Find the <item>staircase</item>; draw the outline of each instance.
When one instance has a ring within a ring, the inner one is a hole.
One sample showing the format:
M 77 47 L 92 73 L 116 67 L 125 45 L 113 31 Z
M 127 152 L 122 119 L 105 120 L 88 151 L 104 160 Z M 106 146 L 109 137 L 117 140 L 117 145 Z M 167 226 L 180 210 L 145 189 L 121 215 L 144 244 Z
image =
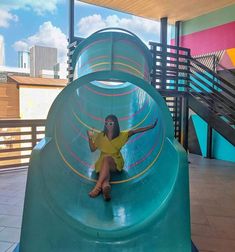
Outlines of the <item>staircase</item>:
M 209 126 L 213 128 L 232 144 L 235 145 L 235 86 L 211 70 L 195 59 L 191 58 L 190 63 L 190 82 L 188 90 L 188 104 L 190 108 L 209 124 Z
M 173 117 L 175 126 L 175 136 L 184 146 L 187 150 L 188 119 L 188 108 L 192 109 L 197 114 L 208 123 L 210 131 L 213 128 L 232 144 L 235 145 L 235 85 L 229 81 L 226 80 L 198 61 L 190 56 L 190 49 L 168 45 L 163 45 L 159 43 L 151 42 L 150 43 L 153 59 L 152 84 L 165 98 Z

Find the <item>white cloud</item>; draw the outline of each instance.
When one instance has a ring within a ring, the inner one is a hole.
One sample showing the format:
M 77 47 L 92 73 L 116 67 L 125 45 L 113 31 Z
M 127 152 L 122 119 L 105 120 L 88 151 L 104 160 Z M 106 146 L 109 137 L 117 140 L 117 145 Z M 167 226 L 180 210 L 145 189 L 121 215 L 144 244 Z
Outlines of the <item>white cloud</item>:
M 98 30 L 103 28 L 107 27 L 105 20 L 102 19 L 101 15 L 95 14 L 94 15 L 85 17 L 80 20 L 78 24 L 78 31 L 80 36 L 85 37 L 89 36 L 89 35 Z
M 25 42 L 20 40 L 20 41 L 15 42 L 13 46 L 16 51 L 28 51 L 29 49 L 29 45 Z
M 156 41 L 159 39 L 160 31 L 160 22 L 153 21 L 134 16 L 132 16 L 129 18 L 120 18 L 116 15 L 112 15 L 105 17 L 107 18 L 102 18 L 102 16 L 98 14 L 93 14 L 95 15 L 88 16 L 81 19 L 77 25 L 78 33 L 78 35 L 82 37 L 86 37 L 98 30 L 103 28 L 112 27 L 124 28 L 134 33 L 147 43 L 148 40 L 152 40 Z
M 18 21 L 18 17 L 17 16 L 12 14 L 8 11 L 3 9 L 0 9 L 0 27 L 4 27 L 4 28 L 8 27 L 10 22 L 12 21 L 16 22 Z
M 1 1 L 0 5 L 1 9 L 10 10 L 23 8 L 26 9 L 31 9 L 37 13 L 37 14 L 42 15 L 47 12 L 51 12 L 53 13 L 57 8 L 57 4 L 64 1 L 64 0 L 21 0 L 1 0 Z
M 55 12 L 59 3 L 65 2 L 65 0 L 34 0 L 5 0 L 1 0 L 0 3 L 0 27 L 2 27 L 7 28 L 10 24 L 11 21 L 17 22 L 18 20 L 18 16 L 13 14 L 12 13 L 13 10 L 22 9 L 30 10 L 34 11 L 37 15 L 43 15 L 48 12 L 53 13 Z
M 60 28 L 53 26 L 51 22 L 49 20 L 48 22 L 44 22 L 39 28 L 38 32 L 35 34 L 25 39 L 15 42 L 13 46 L 14 47 L 16 51 L 27 50 L 34 45 L 38 45 L 52 47 L 57 48 L 58 52 L 58 62 L 62 63 L 66 62 L 67 58 L 66 53 L 67 55 L 67 40 L 66 35 L 62 32 Z

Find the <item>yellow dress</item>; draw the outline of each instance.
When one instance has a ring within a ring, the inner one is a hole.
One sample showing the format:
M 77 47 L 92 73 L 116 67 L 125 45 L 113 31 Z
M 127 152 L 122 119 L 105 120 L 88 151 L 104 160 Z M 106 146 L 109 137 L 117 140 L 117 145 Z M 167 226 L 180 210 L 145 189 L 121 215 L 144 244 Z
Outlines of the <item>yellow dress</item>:
M 107 136 L 102 132 L 98 133 L 93 137 L 93 141 L 97 148 L 101 151 L 99 159 L 96 161 L 95 165 L 95 169 L 97 173 L 99 172 L 102 164 L 103 157 L 107 156 L 111 156 L 114 160 L 116 164 L 118 172 L 122 170 L 124 166 L 124 162 L 123 157 L 120 151 L 121 149 L 125 144 L 128 140 L 128 132 L 126 131 L 121 131 L 118 137 L 115 138 L 111 140 L 109 140 Z

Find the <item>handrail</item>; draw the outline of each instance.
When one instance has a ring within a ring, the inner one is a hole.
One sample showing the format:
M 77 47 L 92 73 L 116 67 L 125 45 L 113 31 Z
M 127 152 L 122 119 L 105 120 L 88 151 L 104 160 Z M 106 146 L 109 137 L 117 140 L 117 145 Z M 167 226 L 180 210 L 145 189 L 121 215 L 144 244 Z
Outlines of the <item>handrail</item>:
M 229 98 L 221 94 L 221 92 L 220 92 L 201 79 L 196 75 L 195 75 L 191 76 L 190 82 L 191 80 L 192 82 L 192 78 L 196 79 L 198 81 L 202 84 L 204 85 L 202 87 L 206 93 L 210 93 L 206 91 L 205 88 L 208 89 L 214 93 L 215 97 L 218 97 L 218 100 L 221 102 L 228 103 L 228 107 L 233 106 L 233 103 L 228 99 Z M 233 93 L 228 93 L 229 95 L 234 97 L 235 99 L 235 95 L 231 94 Z
M 31 120 L 11 119 L 0 119 L 0 169 L 22 167 L 28 166 L 29 162 L 29 158 L 32 150 L 35 145 L 44 137 L 45 133 L 45 128 L 46 120 L 42 119 Z
M 18 127 L 27 125 L 30 126 L 35 125 L 40 126 L 44 126 L 46 121 L 45 119 L 0 119 L 0 128 L 8 126 L 9 127 L 13 127 L 17 126 Z
M 190 86 L 189 92 L 194 94 L 194 97 L 199 97 L 208 105 L 208 109 L 212 109 L 216 116 L 221 116 L 221 119 L 226 123 L 230 125 L 235 125 L 235 92 L 235 86 L 230 83 L 217 74 L 207 67 L 200 62 L 192 58 L 190 60 L 190 66 L 191 70 L 190 81 L 191 85 Z M 200 92 L 201 92 L 208 97 L 200 97 Z M 214 102 L 213 106 L 208 98 L 213 99 Z
M 190 61 L 194 63 L 204 70 L 208 73 L 209 73 L 215 78 L 219 80 L 225 84 L 230 88 L 235 91 L 235 86 L 231 84 L 231 83 L 224 79 L 216 73 L 212 71 L 212 70 L 208 68 L 200 62 L 195 59 L 191 57 L 190 60 Z
M 229 107 L 234 109 L 235 105 L 234 101 L 235 99 L 235 86 L 230 83 L 222 78 L 222 77 L 212 71 L 201 63 L 194 59 L 192 61 L 196 66 L 191 65 L 191 73 L 192 71 L 191 77 L 196 79 L 204 86 L 211 91 L 217 95 L 218 95 L 220 101 L 225 103 L 223 103 L 223 105 L 225 104 Z M 211 83 L 212 87 L 205 81 L 200 78 L 200 76 Z M 205 72 L 210 74 L 212 76 L 208 76 L 208 74 L 205 74 L 202 70 L 206 71 Z M 218 91 L 216 88 L 217 88 L 223 91 L 224 93 Z M 200 69 L 195 68 L 198 66 Z M 195 72 L 196 73 L 198 74 L 196 76 Z
M 229 69 L 220 64 L 218 58 L 216 54 L 210 54 L 201 56 L 192 57 L 197 60 L 201 63 L 204 64 L 204 62 L 205 62 L 205 66 L 207 65 L 207 61 L 206 63 L 205 60 L 209 58 L 213 58 L 212 63 L 211 61 L 213 68 L 213 72 L 218 73 L 217 67 L 219 66 L 222 69 L 226 72 L 234 76 L 235 76 L 235 73 Z
M 235 73 L 229 69 L 228 69 L 222 65 L 218 63 L 217 62 L 217 66 L 218 66 L 224 70 L 225 71 L 229 73 L 235 77 Z
M 211 95 L 214 93 L 208 93 L 206 97 L 202 94 L 204 94 L 206 93 L 203 93 L 203 89 L 200 86 L 193 82 L 192 85 L 196 87 L 198 89 L 202 91 L 202 92 L 195 92 L 195 88 L 194 90 L 192 86 L 189 87 L 189 89 L 191 94 L 195 97 L 195 96 L 199 97 L 205 102 L 209 105 L 209 109 L 213 111 L 214 111 L 215 114 L 221 113 L 221 109 L 218 109 L 218 106 L 216 102 L 215 101 L 214 96 Z M 233 125 L 235 122 L 235 112 L 230 108 L 226 108 L 227 111 L 224 111 L 225 109 L 223 106 L 223 112 L 224 117 L 228 119 L 229 121 L 233 122 Z M 211 99 L 213 99 L 213 102 L 210 100 Z M 225 105 L 227 104 L 222 104 Z M 208 99 L 209 97 L 210 99 Z
M 166 47 L 172 49 L 174 49 L 184 51 L 188 53 L 190 52 L 190 49 L 188 48 L 186 48 L 178 46 L 171 45 L 167 45 Z M 162 47 L 162 43 L 156 42 L 149 42 L 149 44 L 155 46 Z

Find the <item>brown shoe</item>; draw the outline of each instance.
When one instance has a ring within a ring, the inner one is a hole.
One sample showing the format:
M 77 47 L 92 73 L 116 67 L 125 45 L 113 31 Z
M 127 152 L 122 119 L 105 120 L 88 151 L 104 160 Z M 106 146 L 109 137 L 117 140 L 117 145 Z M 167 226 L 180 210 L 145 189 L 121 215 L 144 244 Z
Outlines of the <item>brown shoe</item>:
M 105 201 L 110 201 L 111 199 L 111 194 L 110 196 L 111 192 L 111 187 L 109 184 L 107 187 L 106 185 L 103 189 L 103 196 Z
M 102 188 L 101 186 L 97 185 L 96 185 L 90 193 L 89 191 L 89 196 L 93 198 L 97 197 L 101 192 Z

